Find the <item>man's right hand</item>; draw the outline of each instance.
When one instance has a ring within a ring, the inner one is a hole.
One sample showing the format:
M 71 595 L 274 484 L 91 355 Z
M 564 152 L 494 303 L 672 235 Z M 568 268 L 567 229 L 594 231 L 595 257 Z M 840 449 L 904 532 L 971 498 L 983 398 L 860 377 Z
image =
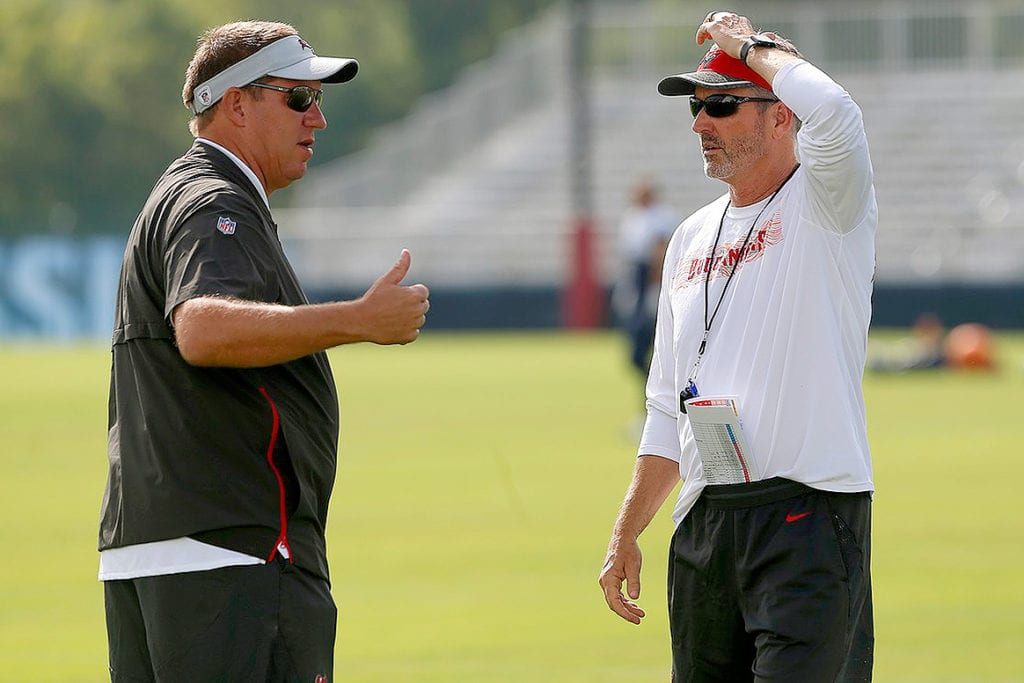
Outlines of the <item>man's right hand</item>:
M 640 596 L 640 578 L 642 555 L 638 541 L 639 536 L 652 520 L 664 501 L 679 481 L 679 468 L 677 462 L 668 458 L 652 455 L 637 457 L 632 480 L 612 532 L 607 554 L 599 580 L 606 602 L 611 610 L 625 620 L 638 625 L 646 614 L 635 602 Z M 626 583 L 628 598 L 622 594 L 622 582 Z
M 642 555 L 639 545 L 636 541 L 612 540 L 599 580 L 606 602 L 611 610 L 627 621 L 638 625 L 646 613 L 634 602 L 640 597 L 640 573 L 642 562 Z M 628 599 L 622 592 L 623 581 L 627 585 Z
M 376 281 L 359 300 L 360 307 L 365 311 L 368 340 L 380 344 L 406 344 L 416 340 L 422 327 L 426 321 L 426 314 L 429 309 L 429 290 L 423 283 L 406 286 L 400 284 L 410 268 L 411 256 L 409 250 L 403 249 L 400 257 L 393 267 Z

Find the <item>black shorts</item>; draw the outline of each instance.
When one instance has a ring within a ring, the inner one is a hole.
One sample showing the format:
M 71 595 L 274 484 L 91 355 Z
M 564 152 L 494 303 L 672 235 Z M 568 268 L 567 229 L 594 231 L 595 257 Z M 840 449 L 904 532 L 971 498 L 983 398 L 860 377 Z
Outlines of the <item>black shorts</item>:
M 674 533 L 669 555 L 668 586 L 673 658 L 673 682 L 823 683 L 871 681 L 874 642 L 870 577 L 870 493 L 827 493 L 781 478 L 746 484 L 708 486 Z
M 333 655 L 337 612 L 326 581 L 278 559 L 266 565 L 241 566 L 170 575 L 104 582 L 111 680 L 115 683 L 148 681 L 166 683 L 296 681 L 323 683 L 333 680 Z

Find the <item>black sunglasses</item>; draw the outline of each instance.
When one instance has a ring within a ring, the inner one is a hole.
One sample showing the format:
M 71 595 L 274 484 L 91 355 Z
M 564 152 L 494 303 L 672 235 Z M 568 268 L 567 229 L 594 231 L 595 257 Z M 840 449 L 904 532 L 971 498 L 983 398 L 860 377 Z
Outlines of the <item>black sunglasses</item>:
M 289 88 L 267 84 L 257 83 L 249 83 L 250 86 L 283 92 L 288 94 L 286 105 L 290 108 L 298 112 L 307 112 L 314 102 L 320 107 L 323 96 L 323 91 L 309 86 L 303 85 L 296 86 Z
M 704 99 L 700 99 L 694 96 L 690 96 L 690 110 L 695 119 L 703 108 L 710 117 L 717 118 L 727 117 L 736 113 L 740 104 L 747 102 L 778 102 L 777 98 L 741 97 L 725 94 L 714 94 Z

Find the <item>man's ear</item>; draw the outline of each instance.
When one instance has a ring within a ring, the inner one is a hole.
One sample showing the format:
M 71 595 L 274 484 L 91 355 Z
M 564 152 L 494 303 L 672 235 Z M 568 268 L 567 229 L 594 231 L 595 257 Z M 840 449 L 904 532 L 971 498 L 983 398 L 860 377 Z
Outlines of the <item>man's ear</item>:
M 248 104 L 247 97 L 241 88 L 233 87 L 226 91 L 219 104 L 224 116 L 236 126 L 243 127 L 247 125 L 248 115 Z
M 794 124 L 794 113 L 784 104 L 779 102 L 779 106 L 773 106 L 775 113 L 772 120 L 773 124 L 773 134 L 776 139 L 780 139 L 791 135 L 791 131 Z

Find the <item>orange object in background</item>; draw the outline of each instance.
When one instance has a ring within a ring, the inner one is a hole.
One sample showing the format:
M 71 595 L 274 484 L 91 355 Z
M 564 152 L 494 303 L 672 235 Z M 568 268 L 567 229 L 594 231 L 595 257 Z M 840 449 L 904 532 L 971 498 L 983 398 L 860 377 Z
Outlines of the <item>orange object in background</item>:
M 984 325 L 977 323 L 966 323 L 954 327 L 948 334 L 945 341 L 945 359 L 948 366 L 956 368 L 983 369 L 994 369 L 995 365 L 994 351 L 991 331 Z

